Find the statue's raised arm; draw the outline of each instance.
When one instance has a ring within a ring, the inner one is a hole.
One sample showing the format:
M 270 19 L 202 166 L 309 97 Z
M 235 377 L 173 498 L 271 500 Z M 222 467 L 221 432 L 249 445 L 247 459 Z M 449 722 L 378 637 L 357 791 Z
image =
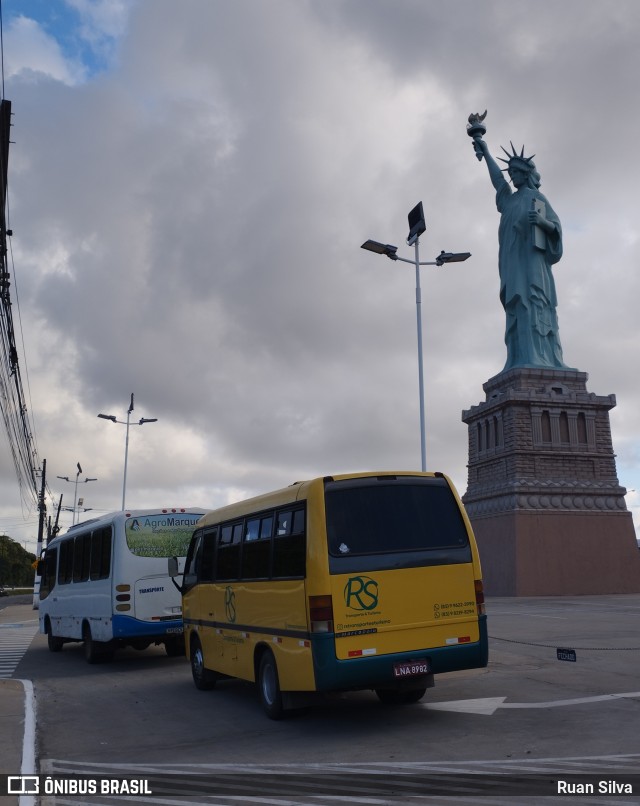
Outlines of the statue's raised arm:
M 490 178 L 495 189 L 499 190 L 503 185 L 507 183 L 504 177 L 501 169 L 491 154 L 487 144 L 482 138 L 478 137 L 474 139 L 474 148 L 479 155 L 485 160 L 489 173 Z
M 486 110 L 483 115 L 473 114 L 468 118 L 467 132 L 473 141 L 473 147 L 478 160 L 485 159 L 491 181 L 496 191 L 496 205 L 501 217 L 498 236 L 499 246 L 500 298 L 506 313 L 505 341 L 507 348 L 507 359 L 504 370 L 519 366 L 565 368 L 559 337 L 556 310 L 557 302 L 554 279 L 551 268 L 562 257 L 562 233 L 560 221 L 547 199 L 540 191 L 541 178 L 531 157 L 524 156 L 524 146 L 519 154 L 511 143 L 511 154 L 504 149 L 507 159 L 498 158 L 508 166 L 502 170 L 491 154 L 483 137 L 486 133 Z M 509 184 L 503 174 L 506 170 L 515 190 Z

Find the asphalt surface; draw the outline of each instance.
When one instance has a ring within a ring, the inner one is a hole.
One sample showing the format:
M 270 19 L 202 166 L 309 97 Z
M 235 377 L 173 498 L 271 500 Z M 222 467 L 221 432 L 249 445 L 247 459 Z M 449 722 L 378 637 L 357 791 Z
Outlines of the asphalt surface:
M 534 755 L 575 756 L 582 735 L 589 736 L 589 754 L 605 757 L 614 752 L 634 755 L 638 746 L 636 706 L 640 699 L 638 664 L 640 653 L 640 595 L 565 597 L 494 598 L 488 600 L 490 647 L 490 667 L 481 674 L 475 673 L 473 690 L 478 700 L 460 700 L 460 683 L 443 681 L 439 684 L 437 701 L 425 703 L 424 708 L 483 713 L 502 708 L 508 714 L 518 714 L 522 740 L 533 744 Z M 23 750 L 33 753 L 33 734 L 25 740 L 25 727 L 34 722 L 30 707 L 30 680 L 21 681 L 19 667 L 0 681 L 0 774 L 17 775 L 23 766 Z M 35 621 L 38 612 L 32 608 L 32 596 L 0 598 L 0 632 Z M 547 734 L 545 747 L 536 749 L 535 718 L 541 709 L 559 720 L 565 712 L 574 714 L 571 742 L 555 721 L 559 736 L 557 746 Z M 565 662 L 573 658 L 556 656 L 558 646 L 577 654 L 578 662 Z M 2 799 L 10 806 L 18 806 L 18 796 Z M 22 668 L 25 677 L 31 676 L 30 667 L 27 662 Z M 27 806 L 25 799 L 20 799 L 20 806 Z M 26 763 L 25 773 L 33 772 Z M 612 749 L 614 733 L 616 748 Z

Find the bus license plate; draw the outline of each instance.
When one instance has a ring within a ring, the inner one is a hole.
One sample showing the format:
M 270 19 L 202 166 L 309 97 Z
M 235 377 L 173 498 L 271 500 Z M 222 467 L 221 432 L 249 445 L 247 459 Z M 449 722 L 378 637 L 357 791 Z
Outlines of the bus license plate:
M 394 664 L 393 671 L 394 677 L 399 678 L 412 677 L 424 675 L 430 673 L 429 662 L 425 659 L 423 660 L 407 661 Z

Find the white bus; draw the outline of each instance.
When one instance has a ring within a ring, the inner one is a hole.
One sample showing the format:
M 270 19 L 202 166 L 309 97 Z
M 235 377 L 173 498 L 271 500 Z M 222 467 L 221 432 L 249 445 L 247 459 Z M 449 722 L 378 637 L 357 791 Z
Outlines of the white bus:
M 168 509 L 116 512 L 78 524 L 49 543 L 39 564 L 41 577 L 39 615 L 40 632 L 47 635 L 50 652 L 59 652 L 66 642 L 83 641 L 86 662 L 93 663 L 112 658 L 115 648 L 129 645 L 142 650 L 153 644 L 164 644 L 168 655 L 177 656 L 184 652 L 182 615 L 180 594 L 167 572 L 167 557 L 184 558 L 195 526 L 205 511 L 197 509 Z

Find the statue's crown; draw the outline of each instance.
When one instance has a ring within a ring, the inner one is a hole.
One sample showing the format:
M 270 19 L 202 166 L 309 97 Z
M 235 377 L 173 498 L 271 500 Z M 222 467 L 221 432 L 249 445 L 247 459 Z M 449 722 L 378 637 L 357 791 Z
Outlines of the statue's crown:
M 502 162 L 507 163 L 507 168 L 502 170 L 507 171 L 511 168 L 519 167 L 527 171 L 535 170 L 535 165 L 532 158 L 536 155 L 526 156 L 524 154 L 524 144 L 522 147 L 520 154 L 518 154 L 514 147 L 511 141 L 512 155 L 505 148 L 501 146 L 508 158 L 507 160 L 501 158 L 497 158 Z

